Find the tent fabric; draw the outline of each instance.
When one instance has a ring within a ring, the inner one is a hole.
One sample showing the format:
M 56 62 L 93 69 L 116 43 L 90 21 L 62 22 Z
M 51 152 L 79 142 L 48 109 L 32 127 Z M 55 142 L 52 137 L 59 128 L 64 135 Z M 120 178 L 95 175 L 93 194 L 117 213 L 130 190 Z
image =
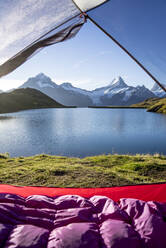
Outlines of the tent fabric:
M 0 31 L 0 65 L 4 64 L 16 55 L 22 51 L 38 42 L 44 38 L 48 38 L 48 34 L 53 31 L 56 33 L 56 29 L 76 17 L 80 15 L 80 11 L 72 1 L 73 0 L 46 0 L 28 0 L 24 1 L 20 0 L 8 0 L 6 1 L 0 1 L 0 24 L 1 22 Z M 0 71 L 2 75 L 4 75 L 3 70 L 4 68 L 0 66 Z M 4 66 L 7 67 L 7 64 Z
M 0 23 L 3 24 L 0 28 L 0 77 L 1 77 L 11 72 L 23 63 L 35 52 L 41 47 L 57 43 L 56 39 L 60 39 L 58 42 L 64 41 L 64 29 L 63 25 L 67 23 L 81 14 L 79 7 L 83 10 L 89 10 L 101 4 L 107 0 L 95 0 L 87 1 L 75 0 L 77 1 L 69 0 L 46 0 L 28 0 L 24 1 L 20 0 L 8 0 L 6 1 L 0 1 Z M 49 37 L 51 32 L 54 42 L 49 43 L 41 44 L 40 41 Z M 56 29 L 60 27 L 62 28 L 62 32 Z M 69 32 L 66 29 L 65 32 Z M 61 33 L 62 37 L 60 38 Z
M 82 12 L 85 12 L 98 6 L 102 4 L 107 1 L 109 0 L 89 0 L 91 1 L 87 0 L 73 0 L 73 3 L 74 1 L 76 5 L 80 8 Z
M 0 68 L 0 77 L 6 75 L 14 70 L 35 54 L 45 47 L 48 46 L 53 45 L 53 44 L 65 41 L 74 37 L 78 32 L 83 25 L 84 23 L 84 19 L 79 17 L 80 18 L 75 18 L 70 25 L 55 33 L 55 34 L 51 32 L 50 36 L 47 37 L 38 41 L 27 48 L 20 52 L 16 55 L 3 64 Z
M 165 30 L 166 18 L 166 2 L 162 0 L 155 1 L 155 0 L 148 1 L 140 0 L 111 0 L 100 6 L 96 9 L 89 11 L 88 14 L 92 19 L 108 33 L 124 48 L 152 75 L 155 79 L 163 85 L 166 85 L 166 34 Z
M 166 202 L 166 183 L 162 183 L 164 184 L 152 184 L 144 185 L 124 186 L 120 187 L 100 188 L 60 188 L 38 187 L 27 187 L 29 186 L 20 187 L 9 185 L 0 185 L 0 193 L 16 194 L 23 197 L 27 197 L 31 195 L 45 195 L 51 197 L 59 196 L 64 195 L 78 195 L 82 197 L 89 198 L 96 195 L 99 195 L 108 197 L 115 201 L 119 201 L 120 198 L 134 198 L 139 199 L 145 201 L 151 201 Z
M 71 0 L 46 0 L 28 0 L 24 1 L 20 0 L 8 0 L 6 1 L 0 1 L 0 24 L 1 22 L 0 31 L 0 65 L 26 47 L 28 46 L 44 35 L 70 19 L 77 16 L 81 13 Z

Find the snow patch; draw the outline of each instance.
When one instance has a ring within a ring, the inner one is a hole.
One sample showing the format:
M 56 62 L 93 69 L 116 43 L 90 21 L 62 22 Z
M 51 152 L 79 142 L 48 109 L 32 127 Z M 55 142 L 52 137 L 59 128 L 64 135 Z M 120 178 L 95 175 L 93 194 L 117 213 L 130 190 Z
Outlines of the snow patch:
M 44 83 L 40 81 L 35 82 L 37 83 L 40 88 L 47 88 L 45 87 L 56 88 L 54 86 L 48 83 Z
M 133 90 L 134 89 L 130 90 L 129 90 L 125 92 L 125 96 L 123 98 L 124 101 L 126 101 L 132 96 Z

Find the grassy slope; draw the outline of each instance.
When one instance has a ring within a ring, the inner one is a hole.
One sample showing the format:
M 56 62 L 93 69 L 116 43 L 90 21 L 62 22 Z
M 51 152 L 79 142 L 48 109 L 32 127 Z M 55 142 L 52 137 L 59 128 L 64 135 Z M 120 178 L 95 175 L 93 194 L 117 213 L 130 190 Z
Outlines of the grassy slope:
M 134 156 L 124 155 L 103 155 L 92 157 L 88 157 L 83 159 L 44 155 L 39 155 L 31 157 L 8 158 L 2 155 L 0 157 L 0 183 L 6 184 L 23 185 L 43 186 L 66 187 L 103 187 L 123 185 L 128 185 L 145 183 L 164 182 L 166 181 L 166 156 L 156 155 L 152 156 L 148 155 L 138 155 Z
M 142 107 L 147 108 L 147 111 L 152 112 L 162 113 L 166 114 L 166 98 L 159 99 L 157 98 L 151 98 L 153 99 L 148 99 L 142 102 L 137 104 L 131 105 L 133 107 Z
M 133 109 L 137 108 L 141 108 L 141 109 L 146 107 L 141 106 L 139 107 L 135 106 L 131 105 L 133 106 L 88 106 L 88 108 L 103 108 L 114 109 L 118 109 L 116 108 L 121 109 L 132 109 L 135 108 Z
M 36 90 L 36 89 L 27 88 L 25 89 L 17 89 L 9 93 L 1 93 L 0 96 L 0 113 L 4 113 L 13 112 L 17 111 L 30 109 L 45 108 L 64 107 L 64 106 L 55 101 L 51 98 L 41 92 Z

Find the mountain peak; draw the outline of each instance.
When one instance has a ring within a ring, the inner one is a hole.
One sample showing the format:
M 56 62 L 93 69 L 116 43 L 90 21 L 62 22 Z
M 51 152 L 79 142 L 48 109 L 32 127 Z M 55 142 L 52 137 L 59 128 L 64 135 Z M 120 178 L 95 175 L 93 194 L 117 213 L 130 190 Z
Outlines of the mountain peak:
M 151 91 L 162 90 L 162 88 L 156 83 L 155 82 L 151 90 Z M 162 82 L 162 87 L 163 85 L 166 89 L 166 84 L 163 84 Z
M 84 107 L 96 105 L 98 106 L 109 105 L 128 105 L 133 104 L 137 102 L 145 100 L 146 98 L 155 97 L 155 94 L 149 90 L 144 86 L 128 86 L 120 76 L 116 78 L 108 85 L 91 91 L 87 91 L 72 85 L 71 83 L 67 82 L 61 83 L 63 84 L 58 85 L 51 80 L 51 78 L 47 77 L 44 73 L 40 73 L 34 77 L 29 78 L 20 88 L 33 88 L 38 90 L 42 92 L 57 101 L 67 106 L 75 106 Z
M 68 82 L 65 82 L 60 85 L 67 88 L 73 88 L 72 84 Z
M 160 90 L 160 88 L 158 84 L 156 83 L 155 82 L 151 90 L 151 91 L 155 91 Z
M 40 80 L 52 80 L 50 78 L 43 73 L 41 73 L 37 74 L 34 78 Z
M 38 87 L 41 88 L 49 87 L 54 88 L 58 86 L 52 81 L 50 77 L 46 76 L 44 73 L 40 73 L 38 74 L 34 77 L 31 77 L 21 86 L 18 88 L 34 88 L 38 89 Z
M 122 78 L 123 77 L 118 76 L 117 78 L 113 79 L 113 81 L 108 85 L 111 86 L 113 88 L 117 87 L 120 88 L 129 87 L 127 85 Z
M 165 91 L 156 83 L 155 82 L 151 90 L 157 97 L 165 97 L 166 95 Z M 166 88 L 166 84 L 162 84 L 165 88 Z

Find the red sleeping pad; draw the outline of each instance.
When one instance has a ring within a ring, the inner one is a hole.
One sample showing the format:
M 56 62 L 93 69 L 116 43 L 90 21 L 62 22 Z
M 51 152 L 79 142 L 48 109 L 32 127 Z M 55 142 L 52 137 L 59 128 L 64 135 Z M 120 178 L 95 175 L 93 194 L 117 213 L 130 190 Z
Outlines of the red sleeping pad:
M 44 195 L 52 197 L 56 196 L 67 195 L 78 195 L 87 198 L 91 197 L 95 195 L 107 196 L 108 197 L 115 201 L 117 201 L 121 198 L 132 198 L 139 199 L 145 201 L 151 201 L 166 202 L 166 183 L 163 183 L 159 184 L 152 184 L 144 185 L 126 186 L 119 187 L 101 188 L 59 188 L 37 187 L 20 187 L 8 185 L 0 185 L 0 193 L 7 193 L 16 194 L 23 197 L 27 197 L 31 195 Z

